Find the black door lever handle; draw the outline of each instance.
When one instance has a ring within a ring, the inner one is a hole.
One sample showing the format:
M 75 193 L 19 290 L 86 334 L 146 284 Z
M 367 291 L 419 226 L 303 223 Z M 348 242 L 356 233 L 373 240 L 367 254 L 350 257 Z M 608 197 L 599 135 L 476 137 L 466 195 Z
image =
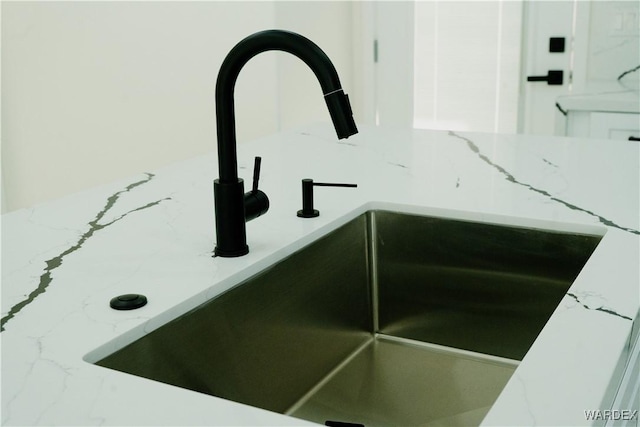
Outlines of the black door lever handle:
M 526 81 L 533 82 L 546 82 L 550 85 L 563 85 L 563 70 L 549 70 L 547 76 L 528 76 Z

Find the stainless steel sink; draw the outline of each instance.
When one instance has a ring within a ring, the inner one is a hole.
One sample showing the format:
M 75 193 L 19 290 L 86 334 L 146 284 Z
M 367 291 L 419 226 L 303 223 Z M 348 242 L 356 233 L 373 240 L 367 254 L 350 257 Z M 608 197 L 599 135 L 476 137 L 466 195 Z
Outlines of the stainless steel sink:
M 373 210 L 358 217 L 228 291 L 97 362 L 98 365 L 323 424 L 327 420 L 372 425 L 478 425 L 600 241 L 601 236 L 515 227 Z

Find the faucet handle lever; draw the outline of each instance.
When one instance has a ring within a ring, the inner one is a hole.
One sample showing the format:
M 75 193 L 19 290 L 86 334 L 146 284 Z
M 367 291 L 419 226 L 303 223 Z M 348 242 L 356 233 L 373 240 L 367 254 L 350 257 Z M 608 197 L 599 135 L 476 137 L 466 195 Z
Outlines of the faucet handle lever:
M 244 194 L 245 223 L 260 216 L 267 212 L 269 208 L 269 200 L 266 194 L 262 191 L 258 189 L 258 185 L 260 173 L 261 161 L 261 157 L 257 156 L 256 155 L 254 163 L 253 180 L 252 190 Z
M 261 161 L 261 157 L 260 156 L 256 156 L 254 161 L 253 180 L 252 192 L 254 192 L 258 191 L 258 185 L 260 174 Z

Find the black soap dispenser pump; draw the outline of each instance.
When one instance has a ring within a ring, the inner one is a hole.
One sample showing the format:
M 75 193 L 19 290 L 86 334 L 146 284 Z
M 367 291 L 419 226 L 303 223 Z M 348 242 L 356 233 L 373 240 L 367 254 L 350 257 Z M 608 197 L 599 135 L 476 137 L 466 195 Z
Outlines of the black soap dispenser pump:
M 353 188 L 357 187 L 357 184 L 333 183 L 327 183 L 315 182 L 311 179 L 302 179 L 302 209 L 297 211 L 297 216 L 303 218 L 311 218 L 318 217 L 320 213 L 314 208 L 313 186 L 332 187 L 346 187 Z

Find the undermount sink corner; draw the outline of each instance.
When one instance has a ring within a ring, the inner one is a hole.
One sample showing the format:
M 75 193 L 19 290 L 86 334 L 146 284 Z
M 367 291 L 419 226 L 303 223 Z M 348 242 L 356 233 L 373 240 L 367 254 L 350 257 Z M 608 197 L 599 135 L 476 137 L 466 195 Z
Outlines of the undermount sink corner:
M 318 423 L 328 420 L 373 425 L 466 425 L 479 424 L 599 243 L 603 235 L 478 222 L 372 208 L 222 294 L 96 362 L 105 367 Z

